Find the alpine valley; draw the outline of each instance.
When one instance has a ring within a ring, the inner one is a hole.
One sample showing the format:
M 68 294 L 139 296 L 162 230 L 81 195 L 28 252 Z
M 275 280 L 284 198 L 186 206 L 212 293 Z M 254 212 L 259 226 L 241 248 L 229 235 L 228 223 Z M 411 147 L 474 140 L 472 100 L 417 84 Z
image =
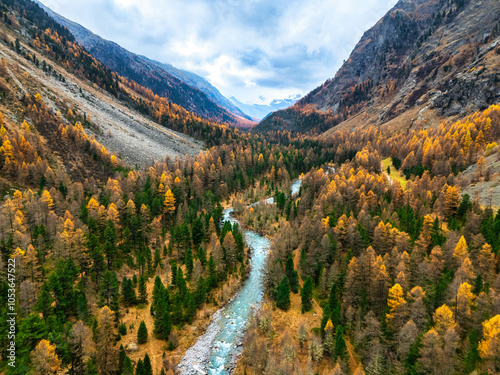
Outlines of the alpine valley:
M 8 375 L 132 375 L 261 374 L 265 375 L 418 374 L 500 374 L 500 61 L 500 3 L 496 0 L 400 0 L 361 37 L 346 62 L 322 84 L 304 96 L 247 104 L 233 97 L 227 98 L 204 77 L 132 52 L 32 0 L 0 0 L 0 373 Z M 258 12 L 258 5 L 230 3 L 233 8 Z

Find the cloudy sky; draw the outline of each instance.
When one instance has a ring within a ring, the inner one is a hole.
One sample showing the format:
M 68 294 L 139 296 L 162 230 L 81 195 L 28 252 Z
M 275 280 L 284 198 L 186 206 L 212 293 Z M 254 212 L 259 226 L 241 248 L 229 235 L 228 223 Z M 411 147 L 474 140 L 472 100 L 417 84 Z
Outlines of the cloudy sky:
M 233 96 L 245 103 L 260 103 L 299 94 L 304 95 L 334 75 L 364 32 L 373 25 L 395 4 L 395 0 L 168 0 L 40 0 L 47 6 L 69 19 L 77 22 L 106 39 L 113 40 L 130 51 L 194 72 L 208 80 L 227 97 Z

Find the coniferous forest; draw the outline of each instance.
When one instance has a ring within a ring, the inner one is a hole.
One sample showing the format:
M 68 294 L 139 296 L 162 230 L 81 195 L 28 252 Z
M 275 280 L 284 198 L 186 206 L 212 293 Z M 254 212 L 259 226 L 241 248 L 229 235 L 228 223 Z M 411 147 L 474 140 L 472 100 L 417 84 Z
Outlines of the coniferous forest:
M 202 336 L 216 311 L 229 304 L 250 276 L 253 251 L 244 234 L 247 229 L 269 240 L 270 246 L 265 262 L 262 306 L 254 306 L 239 348 L 241 355 L 230 372 L 236 374 L 500 374 L 500 203 L 495 196 L 500 159 L 500 103 L 494 102 L 479 110 L 441 119 L 432 126 L 389 128 L 370 125 L 321 133 L 348 118 L 349 113 L 321 114 L 295 106 L 305 131 L 274 127 L 245 132 L 220 121 L 202 118 L 103 65 L 79 44 L 69 30 L 53 21 L 37 4 L 27 0 L 1 0 L 0 31 L 0 372 L 10 375 L 148 375 L 191 374 L 178 366 L 188 349 Z M 197 155 L 169 157 L 143 165 L 133 165 L 105 146 L 106 136 L 99 137 L 99 122 L 79 107 L 29 83 L 32 77 L 20 64 L 61 83 L 73 77 L 162 126 L 204 142 Z M 367 101 L 374 84 L 368 79 L 341 97 L 345 108 Z M 224 212 L 231 206 L 236 222 L 224 221 Z M 458 13 L 466 4 L 445 3 Z M 292 185 L 299 183 L 301 187 L 292 195 Z

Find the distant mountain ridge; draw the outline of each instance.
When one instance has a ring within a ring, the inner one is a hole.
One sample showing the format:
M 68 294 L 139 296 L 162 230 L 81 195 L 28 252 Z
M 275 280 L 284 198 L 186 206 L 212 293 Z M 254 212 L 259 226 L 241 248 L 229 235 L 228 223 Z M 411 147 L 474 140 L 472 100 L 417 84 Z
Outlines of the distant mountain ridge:
M 498 0 L 400 0 L 389 12 L 364 34 L 350 55 L 334 77 L 309 93 L 291 108 L 273 113 L 254 129 L 258 131 L 287 129 L 293 131 L 319 133 L 343 123 L 350 128 L 367 124 L 380 125 L 396 119 L 409 111 L 413 111 L 408 120 L 399 121 L 400 125 L 419 121 L 423 113 L 432 112 L 438 118 L 467 114 L 482 109 L 500 100 L 500 82 L 497 77 L 500 72 L 500 6 Z
M 217 88 L 210 84 L 206 79 L 191 72 L 177 68 L 167 63 L 163 63 L 150 59 L 146 56 L 138 55 L 143 59 L 157 65 L 175 77 L 189 85 L 198 89 L 205 93 L 209 99 L 236 115 L 246 118 L 250 120 L 250 116 L 231 102 L 231 100 L 222 95 Z
M 259 120 L 266 118 L 272 112 L 287 108 L 293 105 L 300 99 L 300 95 L 296 95 L 288 98 L 282 99 L 274 99 L 271 103 L 267 104 L 244 104 L 234 97 L 230 97 L 229 100 L 235 105 L 240 108 L 247 114 L 253 118 Z
M 209 82 L 193 73 L 178 69 L 168 64 L 161 63 L 133 53 L 125 49 L 113 41 L 106 40 L 77 23 L 67 19 L 53 11 L 39 2 L 34 1 L 56 21 L 69 29 L 79 43 L 83 45 L 88 51 L 111 69 L 124 77 L 148 88 L 160 95 L 196 114 L 206 118 L 236 125 L 241 121 L 250 121 L 249 117 L 227 99 L 213 86 Z

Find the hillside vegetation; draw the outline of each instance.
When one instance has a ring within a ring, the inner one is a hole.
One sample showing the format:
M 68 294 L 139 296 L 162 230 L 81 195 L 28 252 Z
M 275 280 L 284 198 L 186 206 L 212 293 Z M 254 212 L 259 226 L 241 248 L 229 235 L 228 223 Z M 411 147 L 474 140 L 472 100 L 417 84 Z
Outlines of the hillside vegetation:
M 384 133 L 375 128 L 335 133 L 323 141 L 336 165 L 335 172 L 315 168 L 304 175 L 300 196 L 277 199 L 277 205 L 252 207 L 240 213 L 242 221 L 272 236 L 271 252 L 267 263 L 266 292 L 268 307 L 255 316 L 245 342 L 243 356 L 236 373 L 266 374 L 270 373 L 287 374 L 320 373 L 325 374 L 379 374 L 496 373 L 500 370 L 498 349 L 500 302 L 499 286 L 500 212 L 461 192 L 460 185 L 468 186 L 472 177 L 476 181 L 487 181 L 498 172 L 487 167 L 485 158 L 499 158 L 497 142 L 500 135 L 500 106 L 494 106 L 453 123 L 442 123 L 438 128 L 408 132 Z M 394 167 L 409 179 L 403 187 L 398 179 L 389 179 L 380 164 L 388 155 Z M 475 169 L 475 175 L 459 172 L 470 167 Z M 319 325 L 314 316 L 322 316 Z
M 427 126 L 390 124 L 376 126 L 361 116 L 348 118 L 356 128 L 341 125 L 324 133 L 338 113 L 294 107 L 291 111 L 312 125 L 305 133 L 281 128 L 247 134 L 228 125 L 203 119 L 155 92 L 110 70 L 74 40 L 73 36 L 44 13 L 35 3 L 22 0 L 1 0 L 0 27 L 0 317 L 4 322 L 16 312 L 16 346 L 15 367 L 9 357 L 9 324 L 0 324 L 0 372 L 10 375 L 69 374 L 80 375 L 177 375 L 179 360 L 207 327 L 211 314 L 230 301 L 249 274 L 250 252 L 242 232 L 247 228 L 270 237 L 271 245 L 265 268 L 263 308 L 255 313 L 249 325 L 235 374 L 494 374 L 500 372 L 500 211 L 495 203 L 499 179 L 500 105 L 496 103 L 439 121 L 446 109 Z M 484 14 L 470 1 L 418 1 L 399 3 L 405 9 L 450 9 L 430 21 L 428 12 L 421 13 L 423 25 L 433 25 L 426 40 L 412 33 L 422 26 L 397 21 L 405 14 L 391 12 L 392 23 L 413 25 L 404 35 L 424 48 L 435 33 L 465 14 Z M 241 225 L 223 222 L 223 208 L 232 206 Z M 356 91 L 360 101 L 377 86 L 367 82 Z M 300 193 L 291 195 L 291 184 L 301 178 Z M 247 205 L 272 196 L 274 204 Z M 15 282 L 7 271 L 15 262 Z M 395 44 L 385 48 L 411 48 Z M 411 109 L 398 116 L 409 116 Z

